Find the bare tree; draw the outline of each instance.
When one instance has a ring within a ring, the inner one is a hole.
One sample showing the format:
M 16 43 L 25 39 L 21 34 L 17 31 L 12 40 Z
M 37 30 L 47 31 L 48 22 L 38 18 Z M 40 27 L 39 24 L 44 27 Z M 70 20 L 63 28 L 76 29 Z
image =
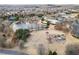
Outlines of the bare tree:
M 39 44 L 38 49 L 38 54 L 43 55 L 45 54 L 45 48 L 43 44 Z
M 69 44 L 71 45 L 67 45 L 66 48 L 66 54 L 69 55 L 79 55 L 79 44 Z

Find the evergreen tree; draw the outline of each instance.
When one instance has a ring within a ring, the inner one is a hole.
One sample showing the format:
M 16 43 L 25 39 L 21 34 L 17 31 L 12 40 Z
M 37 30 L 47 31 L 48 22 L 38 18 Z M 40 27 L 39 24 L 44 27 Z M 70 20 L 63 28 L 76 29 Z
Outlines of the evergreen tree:
M 17 39 L 25 41 L 28 41 L 26 40 L 30 35 L 30 31 L 26 29 L 21 29 L 17 30 L 15 34 Z

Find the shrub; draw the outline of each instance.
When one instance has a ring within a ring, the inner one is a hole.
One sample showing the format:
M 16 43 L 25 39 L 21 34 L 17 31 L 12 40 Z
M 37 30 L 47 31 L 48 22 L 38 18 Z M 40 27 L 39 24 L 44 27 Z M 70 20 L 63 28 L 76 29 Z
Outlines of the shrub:
M 66 54 L 69 55 L 79 55 L 79 44 L 70 44 L 66 46 Z
M 43 16 L 43 14 L 39 14 L 36 16 L 41 17 Z
M 5 41 L 6 43 L 6 38 L 2 36 L 0 36 L 0 47 L 4 47 L 3 48 L 6 46 Z
M 45 28 L 49 28 L 50 23 L 51 22 L 47 21 L 47 27 Z
M 44 21 L 44 18 L 40 19 L 43 21 Z
M 51 52 L 50 50 L 48 55 L 53 55 L 52 50 Z
M 35 14 L 31 13 L 33 14 L 30 14 L 27 16 L 31 17 L 35 16 Z
M 56 51 L 53 52 L 51 51 L 50 50 L 48 55 L 57 55 Z
M 55 52 L 54 50 L 53 55 L 57 55 L 56 50 Z

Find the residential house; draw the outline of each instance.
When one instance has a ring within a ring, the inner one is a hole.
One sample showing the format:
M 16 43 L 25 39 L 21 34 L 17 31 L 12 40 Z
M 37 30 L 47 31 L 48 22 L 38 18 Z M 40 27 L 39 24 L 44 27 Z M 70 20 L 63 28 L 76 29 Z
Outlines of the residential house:
M 65 19 L 59 18 L 50 18 L 44 17 L 45 20 L 50 22 L 50 23 L 55 25 L 56 24 L 61 22 Z
M 14 16 L 8 16 L 8 20 L 11 21 L 13 21 L 17 18 Z
M 71 25 L 71 34 L 76 37 L 79 37 L 79 20 L 77 20 L 73 21 L 73 23 Z
M 24 29 L 35 30 L 39 30 L 44 29 L 43 26 L 45 26 L 41 23 L 42 24 L 38 23 L 32 23 L 19 21 L 15 21 L 17 22 L 14 22 L 11 26 L 14 32 L 16 32 L 16 30 L 20 29 Z

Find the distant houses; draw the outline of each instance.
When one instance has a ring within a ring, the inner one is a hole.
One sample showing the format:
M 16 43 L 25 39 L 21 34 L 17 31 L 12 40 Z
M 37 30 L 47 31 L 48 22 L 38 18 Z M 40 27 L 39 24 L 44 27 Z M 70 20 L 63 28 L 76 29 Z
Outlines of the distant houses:
M 65 21 L 65 18 L 61 17 L 57 17 L 51 18 L 44 17 L 45 20 L 50 22 L 51 24 L 55 25 L 64 21 Z

